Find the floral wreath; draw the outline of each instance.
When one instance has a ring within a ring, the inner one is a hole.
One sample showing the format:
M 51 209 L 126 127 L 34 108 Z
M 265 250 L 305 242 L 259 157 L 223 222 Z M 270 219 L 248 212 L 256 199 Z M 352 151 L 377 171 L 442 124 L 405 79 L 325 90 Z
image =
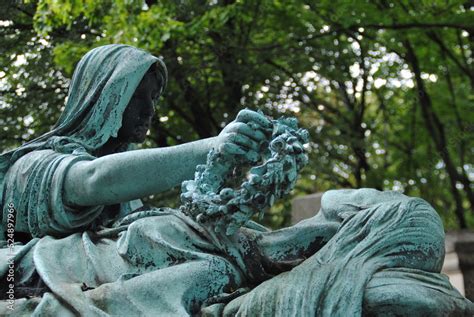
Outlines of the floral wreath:
M 183 204 L 179 209 L 185 214 L 189 216 L 202 225 L 218 234 L 224 233 L 228 236 L 232 235 L 249 221 L 253 215 L 258 214 L 261 218 L 265 210 L 272 206 L 276 200 L 287 194 L 294 188 L 299 171 L 309 162 L 302 145 L 308 142 L 309 135 L 307 130 L 299 128 L 297 118 L 283 117 L 276 120 L 271 120 L 274 128 L 266 131 L 271 137 L 260 145 L 261 149 L 258 153 L 250 151 L 243 155 L 236 155 L 225 151 L 225 147 L 211 150 L 207 157 L 207 163 L 196 167 L 195 180 L 183 181 L 181 199 Z M 259 127 L 249 124 L 255 130 Z M 243 179 L 242 184 L 237 183 Z

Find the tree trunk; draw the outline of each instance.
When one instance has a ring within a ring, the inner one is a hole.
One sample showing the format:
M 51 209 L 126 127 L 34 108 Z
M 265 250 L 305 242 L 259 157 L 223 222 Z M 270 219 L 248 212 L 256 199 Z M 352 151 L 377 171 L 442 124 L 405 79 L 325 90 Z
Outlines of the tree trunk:
M 446 171 L 450 179 L 450 184 L 451 192 L 455 201 L 456 207 L 455 211 L 459 224 L 461 228 L 466 228 L 466 221 L 464 215 L 461 197 L 457 188 L 456 187 L 456 183 L 461 180 L 461 178 L 448 151 L 444 127 L 433 109 L 431 99 L 427 92 L 422 79 L 418 59 L 413 49 L 409 40 L 408 39 L 404 41 L 406 52 L 405 58 L 413 71 L 416 83 L 416 88 L 418 92 L 418 102 L 421 109 L 423 118 L 429 134 L 432 138 L 436 148 L 444 163 Z M 474 197 L 472 197 L 471 205 L 474 207 Z

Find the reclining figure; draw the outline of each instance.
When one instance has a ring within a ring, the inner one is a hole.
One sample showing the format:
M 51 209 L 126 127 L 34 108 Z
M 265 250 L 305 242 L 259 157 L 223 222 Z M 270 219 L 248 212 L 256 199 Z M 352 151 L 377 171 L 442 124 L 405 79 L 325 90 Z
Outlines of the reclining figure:
M 166 87 L 167 71 L 163 62 L 145 51 L 125 45 L 108 45 L 93 49 L 82 58 L 75 70 L 64 111 L 53 130 L 0 157 L 0 201 L 2 212 L 0 263 L 0 315 L 118 316 L 362 316 L 473 316 L 474 305 L 458 293 L 440 272 L 444 257 L 444 231 L 439 217 L 427 202 L 394 192 L 381 192 L 370 189 L 328 191 L 323 197 L 318 215 L 287 228 L 271 231 L 251 220 L 253 215 L 263 212 L 293 187 L 299 171 L 307 161 L 303 146 L 308 136 L 291 117 L 272 120 L 260 113 L 244 109 L 218 136 L 173 147 L 133 150 L 133 144 L 144 142 L 154 114 L 154 103 Z M 144 207 L 139 198 L 164 191 L 182 183 L 182 205 L 179 209 Z

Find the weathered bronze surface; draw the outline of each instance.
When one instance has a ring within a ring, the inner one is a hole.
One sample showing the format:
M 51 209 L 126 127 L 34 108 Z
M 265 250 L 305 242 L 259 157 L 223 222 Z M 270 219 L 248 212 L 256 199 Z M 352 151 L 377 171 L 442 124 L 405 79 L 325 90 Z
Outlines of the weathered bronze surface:
M 133 143 L 143 143 L 154 114 L 154 103 L 166 86 L 167 74 L 164 62 L 146 52 L 126 45 L 108 45 L 91 50 L 79 63 L 74 74 L 64 112 L 52 131 L 0 157 L 0 199 L 2 210 L 0 262 L 1 289 L 0 314 L 48 316 L 184 316 L 188 315 L 229 316 L 473 316 L 474 305 L 457 292 L 440 272 L 444 257 L 444 231 L 439 217 L 429 204 L 418 198 L 411 198 L 395 192 L 382 192 L 371 189 L 329 191 L 323 196 L 321 209 L 316 216 L 284 229 L 271 231 L 251 220 L 252 216 L 262 213 L 293 188 L 300 170 L 307 161 L 303 146 L 309 135 L 291 118 L 270 119 L 258 112 L 244 110 L 216 137 L 167 148 L 133 150 Z M 179 209 L 144 207 L 139 198 L 165 190 L 182 183 L 181 205 Z M 14 284 L 7 281 L 12 271 Z

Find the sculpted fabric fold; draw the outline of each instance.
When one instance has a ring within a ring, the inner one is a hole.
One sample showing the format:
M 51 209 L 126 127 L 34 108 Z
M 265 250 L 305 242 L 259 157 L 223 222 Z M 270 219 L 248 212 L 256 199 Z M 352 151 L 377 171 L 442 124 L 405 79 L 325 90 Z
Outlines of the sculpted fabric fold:
M 106 221 L 99 222 L 104 206 L 73 208 L 63 202 L 63 182 L 69 168 L 79 161 L 95 159 L 95 152 L 120 130 L 123 113 L 141 79 L 153 63 L 157 63 L 157 76 L 166 84 L 166 69 L 159 59 L 141 50 L 126 45 L 110 45 L 91 50 L 77 65 L 64 112 L 55 128 L 50 132 L 0 157 L 0 201 L 2 205 L 2 231 L 6 226 L 7 204 L 14 203 L 16 210 L 16 230 L 34 237 L 28 244 L 14 246 L 15 273 L 18 285 L 33 288 L 42 283 L 40 294 L 26 295 L 16 301 L 15 315 L 102 316 L 118 315 L 171 316 L 200 315 L 279 316 L 359 316 L 367 314 L 404 315 L 404 309 L 432 309 L 434 317 L 445 312 L 469 316 L 474 313 L 472 303 L 461 296 L 440 273 L 444 252 L 444 234 L 441 222 L 435 211 L 423 200 L 410 198 L 396 192 L 381 192 L 369 189 L 330 191 L 323 196 L 321 210 L 318 215 L 292 227 L 270 232 L 250 222 L 248 228 L 240 228 L 225 241 L 217 241 L 204 226 L 179 210 L 150 208 L 131 214 L 135 210 L 128 201 Z M 0 249 L 0 279 L 8 270 L 9 250 L 4 247 Z M 4 300 L 0 300 L 0 315 L 10 313 Z M 96 218 L 100 225 L 111 226 L 102 230 L 92 226 Z
M 321 250 L 291 271 L 283 273 L 274 278 L 263 283 L 250 292 L 228 304 L 223 311 L 224 316 L 248 316 L 252 315 L 269 316 L 358 316 L 370 314 L 388 316 L 399 316 L 411 315 L 410 311 L 427 312 L 431 316 L 445 316 L 456 311 L 459 316 L 470 316 L 474 311 L 473 305 L 451 286 L 446 276 L 440 274 L 444 253 L 444 232 L 440 218 L 427 202 L 418 198 L 411 198 L 395 192 L 379 192 L 371 189 L 330 191 L 323 196 L 321 212 L 310 221 L 321 224 L 339 220 L 341 224 L 337 232 Z M 413 295 L 420 292 L 408 300 L 407 294 Z M 433 303 L 432 298 L 438 299 Z
M 144 75 L 153 63 L 157 64 L 158 74 L 165 86 L 167 79 L 167 72 L 163 62 L 158 58 L 142 50 L 126 45 L 105 45 L 92 50 L 81 59 L 77 66 L 72 79 L 64 111 L 55 127 L 49 132 L 29 142 L 14 150 L 0 155 L 0 202 L 3 213 L 3 223 L 5 219 L 7 202 L 3 196 L 3 190 L 6 185 L 5 175 L 10 167 L 23 156 L 30 152 L 43 149 L 51 149 L 58 153 L 71 154 L 90 154 L 99 148 L 111 137 L 116 136 L 121 126 L 123 113 L 131 97 Z

